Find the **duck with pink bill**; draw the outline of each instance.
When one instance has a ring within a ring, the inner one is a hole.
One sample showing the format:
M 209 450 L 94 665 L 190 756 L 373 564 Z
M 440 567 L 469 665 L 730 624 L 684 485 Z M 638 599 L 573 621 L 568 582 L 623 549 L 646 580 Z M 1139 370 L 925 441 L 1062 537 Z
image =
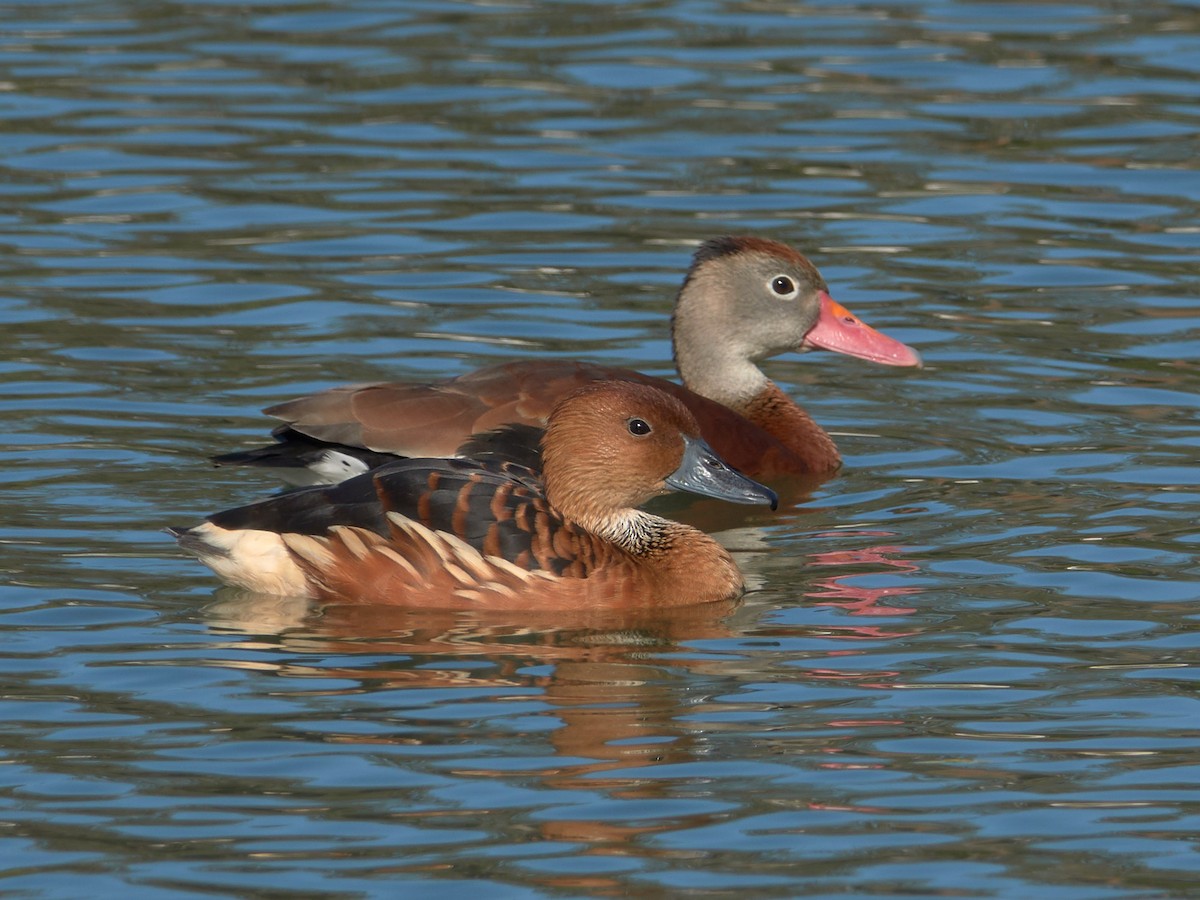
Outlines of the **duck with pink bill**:
M 471 435 L 511 424 L 543 425 L 556 402 L 588 382 L 618 380 L 646 383 L 672 394 L 691 410 L 711 446 L 736 468 L 756 478 L 795 476 L 824 479 L 838 471 L 842 459 L 832 438 L 757 365 L 760 361 L 786 353 L 823 349 L 888 366 L 920 366 L 920 356 L 908 346 L 868 326 L 834 300 L 815 265 L 787 244 L 753 236 L 728 236 L 707 241 L 698 248 L 676 300 L 671 326 L 674 357 L 682 385 L 627 369 L 569 360 L 548 359 L 507 362 L 434 383 L 389 382 L 339 387 L 269 407 L 264 411 L 285 422 L 274 431 L 275 445 L 214 457 L 219 465 L 273 466 L 287 481 L 298 484 L 335 483 L 401 456 L 454 456 Z

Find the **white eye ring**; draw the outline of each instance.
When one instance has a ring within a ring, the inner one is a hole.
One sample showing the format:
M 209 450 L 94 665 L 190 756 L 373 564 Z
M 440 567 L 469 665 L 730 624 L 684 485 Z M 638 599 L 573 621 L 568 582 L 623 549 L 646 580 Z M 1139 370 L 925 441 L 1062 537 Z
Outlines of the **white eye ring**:
M 789 299 L 798 295 L 798 289 L 795 281 L 789 276 L 783 274 L 779 274 L 772 277 L 769 283 L 770 289 L 776 296 Z

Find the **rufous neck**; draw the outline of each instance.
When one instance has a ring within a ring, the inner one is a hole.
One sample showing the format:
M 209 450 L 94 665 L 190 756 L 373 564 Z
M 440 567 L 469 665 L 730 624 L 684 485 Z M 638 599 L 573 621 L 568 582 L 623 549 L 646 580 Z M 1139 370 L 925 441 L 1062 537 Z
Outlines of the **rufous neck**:
M 804 469 L 811 472 L 834 471 L 840 466 L 841 460 L 839 452 L 831 437 L 776 384 L 767 379 L 764 387 L 751 401 L 736 410 L 747 419 L 774 437 L 799 459 L 804 462 Z

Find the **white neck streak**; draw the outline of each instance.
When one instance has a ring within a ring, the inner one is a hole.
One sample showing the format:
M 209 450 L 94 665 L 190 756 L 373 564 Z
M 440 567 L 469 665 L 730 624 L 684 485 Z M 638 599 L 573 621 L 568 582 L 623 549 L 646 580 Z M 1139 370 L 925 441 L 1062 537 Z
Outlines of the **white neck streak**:
M 623 511 L 620 515 L 590 521 L 582 518 L 578 520 L 587 530 L 633 554 L 640 555 L 660 547 L 668 526 L 675 524 L 668 520 L 640 510 L 631 508 Z

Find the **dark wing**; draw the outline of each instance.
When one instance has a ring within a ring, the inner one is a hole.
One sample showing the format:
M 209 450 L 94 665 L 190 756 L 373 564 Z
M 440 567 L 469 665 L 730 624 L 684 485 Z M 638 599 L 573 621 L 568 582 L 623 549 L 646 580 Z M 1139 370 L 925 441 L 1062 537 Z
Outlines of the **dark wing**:
M 336 484 L 298 489 L 247 505 L 213 514 L 206 520 L 222 528 L 232 530 L 252 530 L 313 535 L 323 535 L 334 525 L 349 525 L 371 530 L 385 537 L 390 532 L 370 472 Z
M 499 557 L 529 571 L 542 570 L 561 575 L 582 565 L 588 567 L 594 557 L 593 536 L 566 521 L 547 503 L 537 472 L 509 462 L 449 459 L 404 461 L 413 465 L 393 464 L 371 473 L 383 510 L 417 522 L 432 530 L 450 533 L 486 556 Z
M 513 423 L 472 435 L 458 448 L 457 456 L 478 462 L 508 462 L 534 472 L 540 472 L 543 464 L 541 442 L 546 430 L 542 427 L 519 423 Z
M 546 502 L 537 472 L 503 461 L 481 462 L 453 459 L 401 459 L 337 484 L 304 488 L 209 516 L 208 521 L 226 530 L 257 530 L 325 537 L 337 526 L 351 526 L 367 530 L 385 538 L 398 538 L 398 533 L 386 514 L 394 513 L 432 530 L 450 533 L 486 556 L 500 557 L 523 569 L 561 574 L 570 571 L 587 571 L 597 554 L 592 546 L 598 539 L 566 521 Z
M 274 430 L 271 435 L 277 440 L 275 444 L 244 451 L 236 451 L 211 457 L 211 461 L 218 466 L 248 466 L 280 468 L 287 470 L 302 469 L 318 470 L 329 464 L 331 452 L 346 458 L 359 461 L 366 470 L 372 469 L 397 459 L 394 454 L 376 452 L 359 447 L 319 440 L 285 425 Z

